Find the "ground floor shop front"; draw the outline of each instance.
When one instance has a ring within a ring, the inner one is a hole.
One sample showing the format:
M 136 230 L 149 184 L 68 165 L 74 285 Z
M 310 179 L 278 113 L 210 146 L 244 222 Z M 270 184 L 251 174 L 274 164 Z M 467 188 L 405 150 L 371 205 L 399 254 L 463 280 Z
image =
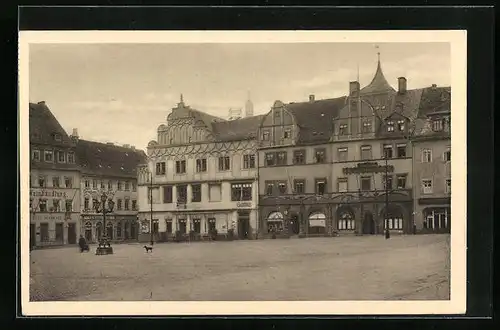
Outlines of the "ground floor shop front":
M 392 233 L 414 233 L 412 202 L 410 192 L 398 192 L 390 195 L 387 202 L 385 195 L 370 195 L 366 196 L 350 195 L 324 196 L 293 196 L 276 198 L 268 197 L 261 200 L 260 212 L 261 235 L 268 236 L 275 234 L 306 236 L 330 236 L 347 234 L 366 235 L 372 235 L 383 234 L 387 228 Z
M 50 213 L 42 213 L 30 214 L 30 247 L 36 247 L 53 246 L 71 244 L 76 244 L 80 233 L 80 229 L 78 225 L 79 219 L 79 213 L 52 212 Z
M 101 237 L 105 234 L 109 240 L 113 242 L 126 241 L 137 241 L 139 230 L 139 226 L 136 215 L 106 215 L 106 224 L 104 224 L 104 219 L 102 215 L 81 215 L 81 232 L 88 243 L 97 243 Z
M 218 236 L 226 237 L 231 231 L 234 239 L 255 239 L 258 232 L 257 209 L 247 208 L 243 209 L 213 210 L 198 210 L 194 211 L 182 210 L 167 212 L 153 212 L 153 216 L 148 212 L 141 213 L 139 216 L 141 229 L 140 241 L 147 242 L 151 240 L 151 233 L 152 231 L 154 241 L 159 241 L 172 239 L 176 235 L 195 235 L 202 238 L 207 237 L 215 231 Z
M 450 233 L 451 223 L 451 198 L 419 198 L 415 204 L 415 224 L 418 232 L 427 233 Z

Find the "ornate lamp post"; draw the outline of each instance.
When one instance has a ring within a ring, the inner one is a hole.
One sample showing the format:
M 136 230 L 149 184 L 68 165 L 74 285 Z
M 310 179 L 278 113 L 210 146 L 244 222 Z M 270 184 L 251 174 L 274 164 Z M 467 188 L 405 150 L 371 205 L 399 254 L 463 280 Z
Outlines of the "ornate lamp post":
M 113 212 L 114 205 L 114 201 L 110 198 L 103 192 L 101 196 L 101 201 L 96 206 L 96 213 L 101 213 L 102 211 L 103 217 L 103 232 L 99 240 L 99 244 L 96 250 L 96 255 L 102 255 L 113 254 L 113 249 L 110 244 L 108 240 L 106 230 L 107 230 L 106 221 L 106 214 Z M 108 201 L 106 209 L 106 201 Z

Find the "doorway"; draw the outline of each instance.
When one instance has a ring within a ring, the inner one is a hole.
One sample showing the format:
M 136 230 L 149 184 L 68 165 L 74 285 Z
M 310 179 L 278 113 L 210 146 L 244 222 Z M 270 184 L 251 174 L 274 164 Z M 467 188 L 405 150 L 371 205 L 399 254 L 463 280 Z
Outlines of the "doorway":
M 250 225 L 250 212 L 248 211 L 238 211 L 238 235 L 239 239 L 249 239 Z
M 34 224 L 30 224 L 30 247 L 35 247 L 36 245 L 36 225 Z
M 76 227 L 75 223 L 69 223 L 68 226 L 68 244 L 76 244 Z
M 64 230 L 63 223 L 56 223 L 55 232 L 55 239 L 57 243 L 62 244 L 64 243 Z
M 290 224 L 291 230 L 294 235 L 298 235 L 300 232 L 300 223 L 298 215 L 292 215 L 290 219 Z
M 375 224 L 372 213 L 370 212 L 366 212 L 364 216 L 363 223 L 363 234 L 370 235 L 374 235 L 375 233 Z

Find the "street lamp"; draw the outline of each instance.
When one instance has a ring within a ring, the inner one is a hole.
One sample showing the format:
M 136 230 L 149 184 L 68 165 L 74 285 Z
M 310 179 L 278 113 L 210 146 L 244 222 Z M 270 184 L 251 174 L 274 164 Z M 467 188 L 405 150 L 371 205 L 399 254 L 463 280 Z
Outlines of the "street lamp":
M 106 214 L 113 212 L 114 205 L 114 201 L 110 198 L 103 192 L 101 196 L 101 202 L 96 205 L 96 213 L 101 213 L 102 211 L 103 217 L 103 231 L 99 240 L 99 244 L 96 250 L 96 255 L 102 255 L 113 254 L 113 249 L 110 244 L 108 240 L 106 230 L 107 232 L 106 219 Z M 106 209 L 106 201 L 108 202 L 107 205 L 108 206 Z
M 388 193 L 389 195 L 389 190 L 388 169 L 388 154 L 386 150 L 384 155 L 385 161 L 385 183 L 384 181 L 385 189 L 385 206 L 384 219 L 385 237 L 386 239 L 390 238 L 390 235 L 388 223 L 388 216 L 389 198 Z

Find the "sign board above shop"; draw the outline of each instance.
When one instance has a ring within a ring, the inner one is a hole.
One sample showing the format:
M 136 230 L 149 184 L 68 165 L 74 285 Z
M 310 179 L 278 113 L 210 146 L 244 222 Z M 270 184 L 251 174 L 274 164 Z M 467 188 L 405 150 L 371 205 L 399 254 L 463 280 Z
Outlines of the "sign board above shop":
M 238 208 L 248 208 L 252 207 L 252 202 L 248 201 L 241 201 L 243 202 L 237 202 L 236 205 Z
M 74 192 L 73 191 L 70 197 L 67 192 L 68 191 L 60 190 L 45 189 L 43 190 L 35 189 L 31 189 L 30 192 L 30 196 L 33 197 L 44 197 L 65 198 L 70 198 L 73 196 Z
M 51 214 L 35 214 L 33 217 L 34 220 L 39 221 L 61 221 L 59 222 L 65 221 L 66 217 L 64 214 L 55 214 L 57 215 Z

